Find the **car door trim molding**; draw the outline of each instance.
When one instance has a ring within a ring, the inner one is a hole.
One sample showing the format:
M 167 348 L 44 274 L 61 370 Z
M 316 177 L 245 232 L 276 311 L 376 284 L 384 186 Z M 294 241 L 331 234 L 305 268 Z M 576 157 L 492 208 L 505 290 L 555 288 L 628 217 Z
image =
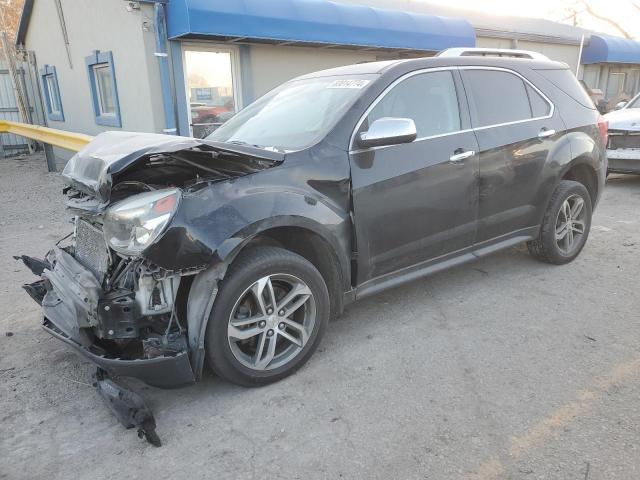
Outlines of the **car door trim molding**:
M 535 117 L 532 118 L 494 124 L 472 128 L 474 131 L 521 123 L 541 120 L 551 118 L 553 117 L 555 110 L 555 106 L 551 100 L 537 87 L 525 77 L 516 71 L 506 68 L 501 67 L 479 66 L 460 66 L 458 70 L 479 70 L 502 71 L 515 75 L 521 79 L 538 93 L 543 98 L 550 108 L 547 115 Z M 464 82 L 464 75 L 463 77 L 463 84 Z
M 453 66 L 451 67 L 438 67 L 421 69 L 406 73 L 395 80 L 383 90 L 365 111 L 358 121 L 351 135 L 349 145 L 349 154 L 354 154 L 388 148 L 397 145 L 388 145 L 365 148 L 352 148 L 355 144 L 356 135 L 366 118 L 377 105 L 395 86 L 408 78 L 421 74 L 440 71 L 471 70 L 489 70 L 502 71 L 516 75 L 537 92 L 545 101 L 549 105 L 550 109 L 548 114 L 544 116 L 489 125 L 458 130 L 451 132 L 416 138 L 412 143 L 464 133 L 473 132 L 480 130 L 540 120 L 553 117 L 555 110 L 555 106 L 551 100 L 537 87 L 524 76 L 513 70 L 502 67 L 480 66 Z M 465 91 L 465 99 L 469 104 L 468 95 Z M 459 95 L 457 88 L 455 93 Z

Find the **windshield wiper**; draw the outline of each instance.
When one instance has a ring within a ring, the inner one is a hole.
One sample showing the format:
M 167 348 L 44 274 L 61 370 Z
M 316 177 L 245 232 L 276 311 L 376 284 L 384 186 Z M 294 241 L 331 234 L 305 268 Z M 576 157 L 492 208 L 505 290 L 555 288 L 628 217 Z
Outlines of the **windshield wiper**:
M 251 144 L 247 142 L 243 141 L 235 140 L 231 140 L 233 141 L 228 141 L 225 143 L 230 143 L 232 144 L 245 146 L 249 146 L 262 149 L 266 148 L 266 147 L 261 145 L 255 144 Z
M 265 150 L 270 150 L 284 153 L 284 150 L 278 147 L 274 146 L 268 146 L 255 144 L 251 144 L 247 142 L 238 140 L 233 140 L 225 142 L 228 143 L 234 144 L 236 145 L 249 146 Z

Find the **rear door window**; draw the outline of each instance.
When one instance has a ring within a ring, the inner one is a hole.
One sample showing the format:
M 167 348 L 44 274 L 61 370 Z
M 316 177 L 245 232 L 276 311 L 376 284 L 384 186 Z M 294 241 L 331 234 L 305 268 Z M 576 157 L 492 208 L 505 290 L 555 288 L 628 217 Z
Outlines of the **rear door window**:
M 533 117 L 536 118 L 547 116 L 550 112 L 550 106 L 548 102 L 530 85 L 526 83 L 526 88 L 530 103 Z
M 409 118 L 415 121 L 418 138 L 422 138 L 454 132 L 460 130 L 460 113 L 454 80 L 451 71 L 440 71 L 414 75 L 401 81 L 386 94 L 382 98 L 370 112 L 360 131 L 365 131 L 372 122 L 383 117 Z
M 536 116 L 532 112 L 533 107 L 530 103 L 525 82 L 518 76 L 509 72 L 494 70 L 480 70 L 470 69 L 462 71 L 465 78 L 465 87 L 469 89 L 470 101 L 473 107 L 472 112 L 475 127 L 483 127 L 530 119 Z M 542 107 L 536 99 L 535 111 L 539 111 Z M 531 89 L 538 96 L 537 92 Z M 544 99 L 539 98 L 545 103 Z

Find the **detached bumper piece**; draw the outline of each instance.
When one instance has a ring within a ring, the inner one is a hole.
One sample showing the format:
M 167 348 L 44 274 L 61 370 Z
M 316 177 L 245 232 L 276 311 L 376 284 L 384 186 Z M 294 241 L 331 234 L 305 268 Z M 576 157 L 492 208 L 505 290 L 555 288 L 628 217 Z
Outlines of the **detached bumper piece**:
M 98 368 L 95 376 L 96 378 L 95 387 L 110 409 L 123 426 L 128 429 L 136 428 L 139 437 L 144 438 L 151 444 L 157 447 L 161 447 L 161 441 L 156 432 L 156 424 L 154 416 L 140 395 L 119 385 L 111 379 L 106 371 Z
M 16 260 L 22 261 L 29 269 L 34 275 L 41 276 L 45 268 L 46 269 L 51 269 L 51 265 L 46 261 L 45 261 L 24 255 L 12 257 Z
M 132 299 L 127 296 L 105 294 L 95 276 L 67 252 L 56 247 L 44 261 L 24 256 L 15 258 L 23 261 L 32 272 L 42 276 L 41 280 L 23 286 L 29 295 L 43 307 L 44 315 L 43 328 L 50 334 L 71 346 L 80 354 L 114 377 L 135 377 L 150 385 L 162 388 L 174 388 L 194 383 L 195 378 L 188 354 L 188 347 L 183 335 L 169 334 L 164 339 L 153 333 L 142 339 L 140 355 L 133 357 L 105 350 L 90 333 L 91 328 L 106 330 L 104 337 L 109 338 L 109 332 L 120 333 L 120 337 L 127 337 L 124 333 L 132 329 L 137 312 Z
M 131 359 L 111 358 L 104 355 L 95 349 L 81 345 L 67 335 L 45 316 L 43 327 L 48 333 L 71 346 L 82 356 L 115 377 L 134 377 L 152 386 L 163 388 L 174 388 L 191 384 L 195 382 L 187 351 L 183 351 L 172 357 L 159 357 L 144 359 Z
M 155 418 L 141 396 L 117 383 L 117 377 L 134 377 L 150 385 L 162 388 L 172 388 L 194 383 L 195 377 L 189 358 L 189 348 L 183 330 L 171 332 L 163 325 L 160 333 L 147 326 L 158 320 L 145 315 L 140 310 L 134 291 L 112 290 L 105 292 L 97 275 L 74 257 L 71 252 L 55 246 L 44 260 L 23 256 L 17 257 L 35 274 L 41 277 L 38 281 L 23 286 L 29 295 L 42 307 L 44 316 L 43 327 L 45 331 L 72 347 L 75 351 L 98 366 L 94 384 L 98 392 L 118 419 L 127 429 L 136 428 L 139 436 L 155 446 L 162 446 L 156 431 Z

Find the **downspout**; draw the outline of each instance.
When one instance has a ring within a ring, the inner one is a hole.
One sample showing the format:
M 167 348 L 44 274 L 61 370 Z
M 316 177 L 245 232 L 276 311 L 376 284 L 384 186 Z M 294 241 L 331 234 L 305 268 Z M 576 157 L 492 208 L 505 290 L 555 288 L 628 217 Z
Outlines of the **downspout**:
M 167 40 L 165 7 L 164 3 L 154 2 L 154 9 L 155 36 L 156 46 L 156 51 L 154 54 L 158 60 L 164 113 L 165 117 L 165 127 L 162 133 L 174 135 L 177 134 L 174 104 L 171 86 L 169 68 L 167 48 Z
M 581 37 L 580 45 L 579 49 L 577 65 L 575 77 L 579 79 L 579 75 L 581 63 L 581 59 L 583 51 L 585 37 L 584 34 Z

